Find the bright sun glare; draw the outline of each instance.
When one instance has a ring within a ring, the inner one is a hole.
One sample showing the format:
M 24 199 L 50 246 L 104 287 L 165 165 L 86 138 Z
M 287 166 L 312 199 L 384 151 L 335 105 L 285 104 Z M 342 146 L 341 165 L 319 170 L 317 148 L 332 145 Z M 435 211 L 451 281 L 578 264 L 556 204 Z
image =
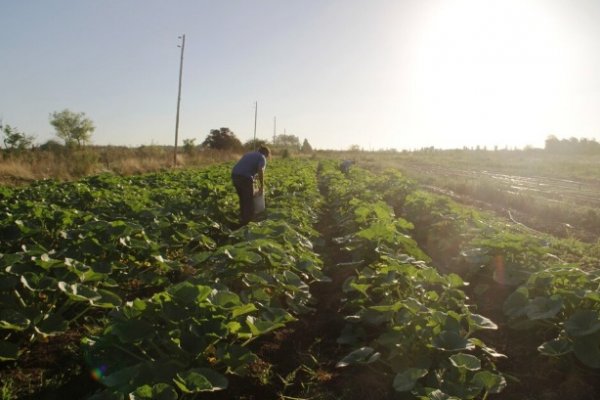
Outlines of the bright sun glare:
M 479 143 L 489 145 L 511 143 L 517 145 L 540 144 L 546 136 L 552 133 L 553 112 L 560 107 L 582 65 L 581 52 L 565 18 L 547 2 L 523 2 L 515 0 L 497 2 L 465 1 L 435 2 L 420 23 L 420 33 L 413 49 L 415 56 L 412 71 L 417 87 L 413 121 L 432 133 L 444 133 L 445 143 L 435 143 L 436 147 L 456 147 L 463 143 Z M 540 129 L 540 121 L 547 121 L 546 126 Z

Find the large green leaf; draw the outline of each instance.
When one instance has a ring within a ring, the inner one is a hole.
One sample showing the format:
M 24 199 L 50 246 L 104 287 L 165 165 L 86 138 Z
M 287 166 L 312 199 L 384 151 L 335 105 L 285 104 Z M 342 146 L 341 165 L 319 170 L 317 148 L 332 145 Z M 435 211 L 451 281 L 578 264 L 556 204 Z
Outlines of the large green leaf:
M 396 375 L 393 381 L 393 386 L 396 391 L 400 392 L 404 392 L 412 390 L 419 379 L 427 375 L 428 371 L 427 369 L 413 368 L 409 368 L 404 371 L 397 374 Z
M 238 307 L 242 304 L 239 297 L 236 293 L 230 291 L 224 290 L 219 290 L 221 291 L 216 291 L 209 297 L 211 302 L 214 304 L 224 308 L 228 308 L 233 309 Z
M 369 364 L 376 361 L 380 358 L 381 354 L 370 347 L 363 347 L 353 351 L 347 355 L 341 360 L 336 364 L 336 367 L 345 367 L 350 365 L 361 364 Z
M 381 240 L 389 242 L 393 242 L 394 238 L 399 234 L 394 224 L 387 221 L 378 221 L 373 223 L 367 228 L 360 231 L 356 233 L 357 237 L 376 242 Z
M 0 329 L 5 329 L 12 330 L 21 331 L 29 327 L 30 323 L 30 320 L 22 314 L 17 311 L 10 309 L 5 309 L 0 311 Z
M 575 338 L 573 345 L 574 354 L 579 361 L 592 368 L 600 368 L 600 334 L 596 333 L 596 334 Z
M 528 298 L 529 294 L 528 289 L 524 287 L 520 287 L 511 294 L 505 301 L 503 306 L 503 310 L 506 315 L 512 318 L 517 318 L 526 315 L 526 308 L 529 303 L 529 299 Z
M 262 313 L 260 319 L 253 316 L 247 315 L 245 322 L 253 336 L 259 336 L 284 326 L 289 322 L 295 320 L 295 318 L 285 310 L 277 309 L 271 309 Z
M 123 343 L 135 343 L 152 336 L 155 332 L 155 330 L 151 323 L 143 320 L 133 319 L 114 324 L 110 329 L 119 339 Z
M 16 360 L 18 357 L 18 346 L 15 344 L 7 341 L 1 340 L 0 341 L 0 361 Z
M 197 304 L 204 301 L 212 294 L 217 291 L 212 288 L 207 286 L 199 285 L 195 285 L 189 282 L 185 281 L 175 285 L 168 289 L 168 293 L 180 303 L 187 304 Z
M 119 369 L 107 376 L 101 378 L 101 382 L 105 385 L 110 388 L 118 388 L 129 387 L 134 380 L 138 377 L 142 368 L 142 364 L 137 364 L 132 366 Z M 130 390 L 135 388 L 135 386 L 130 389 Z
M 117 307 L 122 305 L 122 298 L 115 293 L 105 289 L 98 289 L 97 292 L 100 297 L 96 299 L 92 299 L 90 302 L 93 306 L 101 308 L 112 308 Z
M 97 291 L 85 285 L 77 283 L 71 284 L 62 281 L 58 283 L 59 289 L 65 293 L 71 300 L 76 301 L 86 301 L 91 302 L 100 298 L 101 297 L 97 292 Z
M 452 396 L 449 395 L 445 393 L 438 389 L 437 389 L 430 392 L 425 396 L 421 396 L 419 400 L 460 400 L 459 398 Z
M 35 263 L 39 266 L 45 270 L 49 270 L 54 267 L 64 265 L 64 262 L 61 260 L 52 259 L 47 253 L 45 253 L 40 256 L 35 258 Z
M 53 278 L 44 274 L 46 273 L 38 274 L 39 273 L 26 272 L 21 276 L 20 280 L 24 287 L 32 291 L 52 291 L 56 290 L 57 281 Z
M 35 326 L 36 331 L 44 336 L 53 336 L 64 333 L 68 328 L 68 322 L 60 316 L 55 314 L 52 314 L 48 316 Z
M 221 343 L 217 348 L 216 356 L 219 361 L 220 362 L 227 366 L 227 372 L 234 374 L 243 375 L 249 366 L 259 358 L 248 349 L 240 345 L 228 343 Z
M 185 393 L 190 393 L 211 392 L 226 389 L 228 385 L 227 379 L 222 375 L 213 370 L 206 368 L 198 368 L 196 369 L 192 369 L 182 373 L 178 373 L 174 381 L 178 388 Z
M 451 356 L 449 358 L 451 362 L 455 367 L 471 371 L 476 371 L 481 369 L 481 361 L 475 356 L 468 354 L 463 353 L 459 353 Z
M 231 317 L 234 318 L 238 317 L 238 316 L 246 314 L 257 310 L 256 306 L 254 304 L 250 303 L 246 304 L 233 308 Z
M 499 327 L 491 320 L 481 315 L 477 314 L 469 314 L 468 317 L 468 321 L 471 328 L 480 329 L 484 329 L 495 330 Z
M 475 374 L 472 380 L 472 383 L 490 393 L 499 393 L 505 388 L 507 384 L 505 378 L 501 375 L 497 374 L 487 371 L 482 371 Z
M 170 385 L 165 383 L 159 383 L 152 386 L 148 385 L 144 385 L 139 387 L 133 392 L 129 396 L 129 400 L 143 400 L 147 399 L 152 400 L 176 400 L 178 397 L 176 390 Z
M 579 337 L 589 335 L 600 331 L 600 316 L 597 310 L 579 310 L 570 317 L 564 324 L 566 332 L 573 337 Z
M 475 346 L 480 348 L 487 354 L 492 357 L 497 358 L 507 358 L 507 356 L 501 353 L 498 353 L 495 349 L 488 347 L 481 339 L 470 337 L 469 342 Z
M 529 319 L 534 320 L 547 319 L 555 317 L 561 310 L 563 302 L 562 298 L 555 296 L 550 297 L 537 297 L 530 302 L 526 308 L 526 314 Z
M 544 343 L 538 347 L 538 351 L 543 354 L 549 356 L 553 356 L 557 357 L 568 353 L 572 351 L 573 347 L 572 348 L 572 344 L 569 340 L 558 338 L 556 338 L 551 340 Z
M 25 257 L 24 253 L 9 253 L 1 254 L 0 252 L 0 265 L 1 269 L 4 269 L 9 266 L 20 262 Z
M 432 342 L 433 347 L 441 350 L 450 351 L 470 350 L 474 348 L 473 344 L 469 342 L 469 340 L 461 336 L 455 331 L 442 331 L 439 335 L 434 338 Z
M 250 265 L 258 263 L 262 261 L 262 257 L 258 254 L 243 248 L 233 248 L 223 251 L 226 255 L 237 263 Z

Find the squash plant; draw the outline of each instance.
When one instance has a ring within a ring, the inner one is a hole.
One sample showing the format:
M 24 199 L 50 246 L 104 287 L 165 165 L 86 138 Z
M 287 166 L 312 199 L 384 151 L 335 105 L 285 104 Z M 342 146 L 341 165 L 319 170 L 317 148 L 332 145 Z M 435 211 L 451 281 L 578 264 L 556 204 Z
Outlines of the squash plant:
M 475 336 L 479 330 L 498 328 L 489 318 L 472 312 L 462 288 L 467 284 L 456 274 L 442 275 L 423 260 L 429 260 L 408 235 L 412 225 L 400 219 L 395 219 L 393 211 L 369 185 L 370 176 L 356 167 L 351 171 L 349 180 L 336 170 L 334 164 L 323 164 L 320 170 L 323 186 L 328 188 L 326 200 L 334 209 L 341 238 L 337 241 L 363 265 L 343 285 L 345 296 L 342 308 L 347 323 L 337 342 L 355 348 L 338 362 L 338 366 L 367 365 L 388 377 L 397 392 L 411 392 L 416 396 L 439 398 L 451 396 L 470 398 L 500 392 L 507 385 L 504 377 L 496 371 L 494 359 L 502 356 Z
M 504 303 L 504 310 L 512 325 L 521 329 L 541 327 L 554 333 L 555 337 L 540 344 L 538 349 L 542 354 L 553 357 L 565 357 L 571 355 L 580 362 L 591 368 L 600 369 L 600 272 L 596 270 L 586 271 L 573 264 L 556 264 L 531 274 L 528 280 L 511 294 Z
M 248 346 L 251 342 L 295 320 L 297 315 L 312 312 L 309 283 L 328 279 L 321 271 L 322 263 L 312 249 L 312 241 L 317 235 L 312 226 L 320 199 L 316 183 L 316 164 L 308 162 L 274 163 L 269 166 L 272 183 L 268 187 L 268 205 L 265 219 L 232 232 L 219 245 L 212 248 L 187 249 L 182 263 L 187 265 L 190 276 L 184 281 L 171 286 L 147 299 L 135 299 L 111 313 L 105 329 L 99 334 L 86 338 L 86 351 L 92 367 L 103 371 L 101 381 L 107 388 L 92 397 L 96 399 L 160 395 L 169 398 L 226 389 L 228 382 L 227 374 L 246 375 L 249 366 L 258 360 Z
M 125 178 L 106 174 L 68 183 L 59 183 L 49 180 L 39 181 L 26 188 L 3 191 L 0 200 L 0 267 L 0 296 L 2 303 L 0 314 L 0 360 L 14 360 L 27 344 L 39 337 L 58 335 L 90 318 L 99 323 L 106 314 L 105 310 L 118 306 L 124 301 L 140 294 L 156 292 L 169 285 L 184 268 L 186 254 L 215 248 L 217 243 L 227 237 L 230 229 L 214 220 L 228 221 L 226 215 L 235 216 L 233 197 L 225 184 L 214 184 L 229 179 L 229 170 L 224 165 L 200 171 L 182 171 Z

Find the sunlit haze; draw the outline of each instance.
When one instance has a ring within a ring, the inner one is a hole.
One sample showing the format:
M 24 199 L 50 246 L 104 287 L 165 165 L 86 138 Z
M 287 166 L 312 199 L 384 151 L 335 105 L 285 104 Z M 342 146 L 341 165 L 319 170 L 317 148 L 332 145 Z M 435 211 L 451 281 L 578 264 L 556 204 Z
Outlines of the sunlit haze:
M 178 35 L 186 34 L 179 140 L 194 138 L 200 144 L 212 128 L 229 127 L 243 142 L 253 137 L 255 105 L 258 101 L 257 137 L 271 139 L 277 117 L 276 134 L 292 134 L 320 149 L 346 149 L 352 144 L 367 149 L 461 148 L 465 146 L 542 147 L 546 136 L 600 138 L 600 1 L 594 0 L 462 0 L 424 0 L 180 1 L 130 0 L 4 1 L 0 11 L 0 116 L 3 122 L 36 137 L 37 144 L 55 138 L 48 114 L 65 109 L 85 113 L 97 125 L 91 141 L 95 144 L 129 145 L 156 144 L 173 145 L 180 55 Z

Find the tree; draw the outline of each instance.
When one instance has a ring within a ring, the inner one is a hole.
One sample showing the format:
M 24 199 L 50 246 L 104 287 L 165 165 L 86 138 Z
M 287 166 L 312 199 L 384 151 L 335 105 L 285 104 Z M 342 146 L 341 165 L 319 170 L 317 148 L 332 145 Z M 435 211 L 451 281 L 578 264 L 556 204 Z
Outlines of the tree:
M 184 139 L 183 142 L 183 149 L 186 154 L 191 154 L 193 151 L 196 145 L 195 144 L 196 139 L 194 138 L 190 138 L 192 139 Z
M 66 146 L 71 146 L 76 143 L 80 147 L 90 142 L 91 138 L 91 133 L 96 129 L 92 121 L 86 117 L 84 112 L 75 113 L 65 108 L 62 112 L 55 112 L 50 115 L 50 124 L 55 128 L 57 137 L 64 140 Z
M 9 125 L 0 125 L 0 129 L 4 136 L 3 142 L 6 150 L 13 151 L 20 151 L 30 147 L 33 143 L 35 137 L 27 135 L 26 134 Z
M 212 129 L 202 144 L 202 147 L 213 149 L 222 150 L 242 150 L 242 145 L 240 141 L 230 129 L 226 127 L 223 127 L 219 129 Z
M 269 145 L 268 141 L 262 139 L 258 139 L 254 140 L 255 139 L 250 139 L 243 144 L 244 149 L 250 151 L 254 150 L 258 150 L 261 146 L 269 146 Z
M 298 137 L 294 135 L 282 134 L 276 136 L 273 141 L 273 146 L 283 149 L 288 149 L 299 150 L 301 146 L 300 147 L 300 142 Z
M 306 138 L 305 138 L 302 145 L 301 150 L 301 152 L 306 153 L 310 153 L 313 151 L 312 147 Z

